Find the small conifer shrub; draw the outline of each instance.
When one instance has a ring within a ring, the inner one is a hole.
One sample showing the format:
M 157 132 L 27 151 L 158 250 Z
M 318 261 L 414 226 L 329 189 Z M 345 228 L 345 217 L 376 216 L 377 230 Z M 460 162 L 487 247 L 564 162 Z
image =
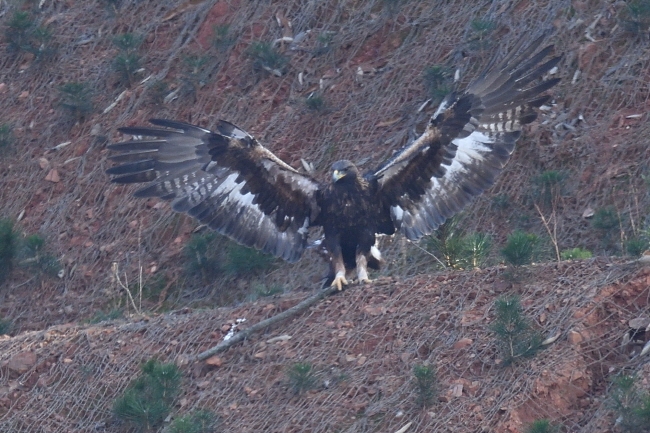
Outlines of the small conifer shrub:
M 23 51 L 33 54 L 35 59 L 40 60 L 44 59 L 56 52 L 51 41 L 52 35 L 48 28 L 38 26 L 27 11 L 16 11 L 9 21 L 5 30 L 5 37 L 8 44 L 9 51 L 18 52 Z
M 510 197 L 506 194 L 502 193 L 496 195 L 492 197 L 491 202 L 491 207 L 500 212 L 507 210 L 510 206 Z
M 476 50 L 484 50 L 490 47 L 493 39 L 489 37 L 496 28 L 496 24 L 494 21 L 486 19 L 476 19 L 470 22 L 471 31 L 470 40 L 468 44 L 469 48 Z
M 458 223 L 459 219 L 455 217 L 448 220 L 435 232 L 428 238 L 427 247 L 440 256 L 440 258 L 446 267 L 454 269 L 461 269 L 465 267 L 466 258 L 464 255 L 465 250 L 464 239 Z
M 101 0 L 101 3 L 103 3 L 105 7 L 111 14 L 115 14 L 120 7 L 122 2 L 122 0 Z
M 650 393 L 641 391 L 636 384 L 638 379 L 635 376 L 623 374 L 614 379 L 612 387 L 610 391 L 614 410 L 618 413 L 616 423 L 621 430 L 626 433 L 642 433 L 650 431 Z
M 327 53 L 331 51 L 332 47 L 332 43 L 334 35 L 334 32 L 322 32 L 317 37 L 317 44 L 316 48 L 311 53 L 316 57 Z
M 213 412 L 206 410 L 200 410 L 176 419 L 172 423 L 170 427 L 171 433 L 215 433 L 218 422 L 218 418 Z
M 13 327 L 13 324 L 11 320 L 5 319 L 1 317 L 0 318 L 0 336 L 3 335 L 8 335 L 11 331 Z
M 496 27 L 496 22 L 489 20 L 476 19 L 471 21 L 470 25 L 473 32 L 480 38 L 484 38 L 490 34 Z
M 153 358 L 141 366 L 142 374 L 130 384 L 121 396 L 114 402 L 113 411 L 116 417 L 143 431 L 151 431 L 160 426 L 169 413 L 173 403 L 180 390 L 181 374 L 177 366 L 173 364 L 163 364 Z
M 262 273 L 270 269 L 275 261 L 274 257 L 254 249 L 237 244 L 212 231 L 193 235 L 184 250 L 188 275 L 201 275 L 204 281 L 212 281 L 216 276 L 224 274 L 232 276 L 250 276 Z
M 14 140 L 13 129 L 10 124 L 4 123 L 6 124 L 0 124 L 0 152 L 6 151 L 13 144 Z
M 9 276 L 13 268 L 18 249 L 17 245 L 18 237 L 16 232 L 14 229 L 13 221 L 9 219 L 0 219 L 0 283 L 4 282 Z
M 123 310 L 119 308 L 114 308 L 107 312 L 101 311 L 97 312 L 94 316 L 86 321 L 86 323 L 93 324 L 97 324 L 103 322 L 115 320 L 123 317 Z
M 591 226 L 597 231 L 603 247 L 611 252 L 615 252 L 620 253 L 621 245 L 619 245 L 621 225 L 620 217 L 616 209 L 612 206 L 607 206 L 596 210 L 591 220 Z
M 417 394 L 417 402 L 420 407 L 429 407 L 434 404 L 437 393 L 437 377 L 435 369 L 431 366 L 423 365 L 415 365 L 413 369 L 414 384 Z
M 272 44 L 258 41 L 251 44 L 247 51 L 248 55 L 254 59 L 254 68 L 262 69 L 274 75 L 279 76 L 283 75 L 288 64 L 289 59 L 284 55 L 280 53 L 274 48 Z
M 620 19 L 622 26 L 626 31 L 635 35 L 641 35 L 650 33 L 650 0 L 633 0 L 626 2 L 625 6 L 621 12 Z
M 213 33 L 212 34 L 211 42 L 213 47 L 220 51 L 224 51 L 235 42 L 235 38 L 230 34 L 230 26 L 226 24 L 220 25 L 214 25 L 212 28 Z
M 482 233 L 473 233 L 466 236 L 462 231 L 459 217 L 453 217 L 448 220 L 435 232 L 426 241 L 427 248 L 439 257 L 445 266 L 454 269 L 463 269 L 479 267 L 485 263 L 491 250 L 492 244 L 490 235 Z
M 224 265 L 224 270 L 227 274 L 239 276 L 252 275 L 258 274 L 269 270 L 275 261 L 275 258 L 269 254 L 263 253 L 253 248 L 247 247 L 231 242 L 227 250 L 226 259 Z
M 20 266 L 26 268 L 39 277 L 43 275 L 52 276 L 56 276 L 62 268 L 58 260 L 52 255 L 45 251 L 45 240 L 40 234 L 33 234 L 28 236 L 21 242 L 20 249 L 20 258 L 19 262 Z
M 450 93 L 453 76 L 453 70 L 442 65 L 432 65 L 424 70 L 423 76 L 426 87 L 430 96 L 434 101 L 438 101 Z
M 526 428 L 525 433 L 559 433 L 559 427 L 554 425 L 547 419 L 539 419 L 534 421 Z
M 514 266 L 519 266 L 531 264 L 537 257 L 539 253 L 539 245 L 540 241 L 538 236 L 534 234 L 526 233 L 518 230 L 509 235 L 506 244 L 501 252 L 504 257 L 506 262 Z
M 548 170 L 543 172 L 539 175 L 533 178 L 533 194 L 536 202 L 540 203 L 541 206 L 551 207 L 564 192 L 567 174 L 561 171 L 553 170 Z
M 29 30 L 33 27 L 34 23 L 27 11 L 16 11 L 8 21 L 5 31 L 5 37 L 8 44 L 8 48 L 12 51 L 20 51 L 29 45 Z
M 608 207 L 600 208 L 596 210 L 592 219 L 592 227 L 598 230 L 607 231 L 618 229 L 620 225 L 620 220 L 615 208 L 611 206 Z
M 524 357 L 529 357 L 533 356 L 540 350 L 543 339 L 540 332 L 532 328 L 530 322 L 524 315 L 520 303 L 519 298 L 515 296 L 501 298 L 495 301 L 496 318 L 490 327 L 496 338 L 501 354 L 503 361 L 503 365 L 509 365 L 513 362 Z
M 184 248 L 184 254 L 186 261 L 186 267 L 188 275 L 201 275 L 203 280 L 207 282 L 211 280 L 223 271 L 221 261 L 218 254 L 219 250 L 216 240 L 217 234 L 211 231 L 194 234 Z
M 144 39 L 142 36 L 129 33 L 125 33 L 115 37 L 112 42 L 120 51 L 114 60 L 114 68 L 120 76 L 121 80 L 129 86 L 134 83 L 136 73 L 140 70 L 142 57 L 137 52 Z
M 28 50 L 30 52 L 34 55 L 37 60 L 44 60 L 52 57 L 56 52 L 56 48 L 52 42 L 52 33 L 47 27 L 36 27 L 31 34 L 31 38 L 32 42 Z
M 577 247 L 577 248 L 568 249 L 561 252 L 561 260 L 582 260 L 592 258 L 592 254 L 591 251 L 581 248 Z
M 132 52 L 137 50 L 141 45 L 143 41 L 143 36 L 131 33 L 125 33 L 118 35 L 113 38 L 113 44 L 120 50 L 126 52 Z
M 650 248 L 650 243 L 645 236 L 641 236 L 637 237 L 633 237 L 627 240 L 625 244 L 625 247 L 627 254 L 633 257 L 640 257 L 644 252 Z
M 489 255 L 492 249 L 492 240 L 491 236 L 485 233 L 480 233 L 476 232 L 466 236 L 464 241 L 465 247 L 465 253 L 469 267 L 476 268 L 483 266 L 487 261 Z
M 279 285 L 268 285 L 261 283 L 263 284 L 257 284 L 253 285 L 253 292 L 251 298 L 252 300 L 257 299 L 263 297 L 268 297 L 283 293 L 285 289 Z
M 87 116 L 91 114 L 93 110 L 92 95 L 91 87 L 87 83 L 79 82 L 68 82 L 59 87 L 61 99 L 60 105 L 74 121 L 81 121 L 85 120 Z
M 295 394 L 301 394 L 315 387 L 316 386 L 317 378 L 312 364 L 305 362 L 298 362 L 290 366 L 287 370 L 287 375 L 290 387 Z
M 313 94 L 309 95 L 305 100 L 306 107 L 311 110 L 316 111 L 321 111 L 325 109 L 325 102 L 323 96 L 319 94 Z
M 181 89 L 183 94 L 195 98 L 197 91 L 206 85 L 209 79 L 210 73 L 209 63 L 210 57 L 203 55 L 192 55 L 184 57 L 183 61 L 183 66 L 181 80 Z
M 114 61 L 114 67 L 116 71 L 120 75 L 121 81 L 129 86 L 133 84 L 135 80 L 135 76 L 137 72 L 141 67 L 141 56 L 134 52 L 125 52 L 117 55 Z
M 398 13 L 400 9 L 401 4 L 404 3 L 404 0 L 383 0 L 384 5 L 386 6 L 386 10 L 388 14 L 392 16 Z
M 147 88 L 149 93 L 149 99 L 152 104 L 159 105 L 163 104 L 165 101 L 165 99 L 170 92 L 169 84 L 162 80 L 156 80 L 151 83 Z

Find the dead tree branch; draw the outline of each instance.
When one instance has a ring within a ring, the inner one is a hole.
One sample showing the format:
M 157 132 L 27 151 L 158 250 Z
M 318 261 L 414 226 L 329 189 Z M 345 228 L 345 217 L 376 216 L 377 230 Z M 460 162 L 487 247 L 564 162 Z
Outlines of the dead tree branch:
M 250 335 L 265 328 L 298 314 L 304 310 L 315 304 L 322 299 L 336 292 L 336 287 L 329 287 L 319 291 L 315 294 L 292 307 L 280 313 L 262 321 L 236 334 L 231 338 L 218 344 L 215 346 L 197 355 L 192 361 L 202 361 L 218 353 L 226 350 L 233 345 L 245 339 Z

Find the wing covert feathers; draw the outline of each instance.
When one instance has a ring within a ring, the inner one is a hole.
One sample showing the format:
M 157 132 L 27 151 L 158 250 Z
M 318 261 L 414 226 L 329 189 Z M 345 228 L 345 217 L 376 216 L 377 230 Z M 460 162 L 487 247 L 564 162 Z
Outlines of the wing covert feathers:
M 538 117 L 536 110 L 551 97 L 541 94 L 555 85 L 560 79 L 542 79 L 560 60 L 560 56 L 545 60 L 553 51 L 552 44 L 537 51 L 542 41 L 540 37 L 525 48 L 522 41 L 500 62 L 493 61 L 462 93 L 452 93 L 443 100 L 424 133 L 416 140 L 398 151 L 372 174 L 379 184 L 379 199 L 397 229 L 410 239 L 415 240 L 430 233 L 468 204 L 472 199 L 491 186 L 508 161 L 522 130 L 522 125 L 532 122 Z
M 309 177 L 301 174 L 283 162 L 244 131 L 226 121 L 219 121 L 215 132 L 182 122 L 152 118 L 151 123 L 158 127 L 128 127 L 119 129 L 124 133 L 143 138 L 110 145 L 109 149 L 116 153 L 109 158 L 119 164 L 109 169 L 106 173 L 116 176 L 111 180 L 116 183 L 145 183 L 146 185 L 135 192 L 135 197 L 158 197 L 170 202 L 175 211 L 184 212 L 221 233 L 244 245 L 256 248 L 289 261 L 297 261 L 306 246 L 307 228 L 319 212 L 313 195 L 320 185 Z

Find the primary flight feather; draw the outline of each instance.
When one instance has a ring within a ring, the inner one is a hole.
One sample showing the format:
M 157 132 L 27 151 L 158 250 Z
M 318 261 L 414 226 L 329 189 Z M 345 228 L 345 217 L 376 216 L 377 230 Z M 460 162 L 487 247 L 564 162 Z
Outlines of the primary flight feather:
M 347 284 L 346 272 L 356 268 L 359 282 L 369 282 L 367 267 L 379 268 L 380 254 L 374 246 L 376 235 L 400 232 L 410 240 L 416 240 L 432 232 L 490 186 L 509 160 L 523 125 L 535 121 L 537 109 L 551 97 L 542 94 L 560 80 L 542 78 L 559 62 L 560 56 L 547 59 L 554 47 L 549 46 L 537 51 L 541 38 L 526 47 L 521 43 L 498 64 L 490 66 L 463 91 L 449 94 L 431 118 L 424 133 L 412 143 L 399 150 L 375 170 L 362 176 L 352 162 L 345 160 L 333 163 L 330 182 L 324 184 L 286 164 L 246 132 L 226 121 L 219 121 L 213 131 L 179 121 L 155 119 L 149 121 L 157 127 L 120 127 L 122 133 L 145 138 L 109 145 L 116 154 L 110 157 L 117 165 L 107 171 L 116 183 L 142 183 L 147 184 L 135 193 L 135 197 L 158 197 L 170 202 L 175 211 L 187 213 L 206 225 L 238 242 L 292 262 L 300 258 L 307 244 L 309 227 L 322 226 L 330 264 L 328 283 L 340 289 Z

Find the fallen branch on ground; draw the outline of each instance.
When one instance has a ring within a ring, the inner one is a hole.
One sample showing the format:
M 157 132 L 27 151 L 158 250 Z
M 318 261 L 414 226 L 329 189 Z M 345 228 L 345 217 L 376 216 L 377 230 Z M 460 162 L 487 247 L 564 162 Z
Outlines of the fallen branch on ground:
M 329 287 L 319 291 L 315 294 L 292 307 L 280 313 L 262 321 L 236 334 L 231 338 L 222 342 L 211 348 L 197 355 L 192 361 L 202 361 L 218 353 L 226 350 L 233 345 L 245 339 L 253 333 L 266 328 L 274 324 L 297 314 L 308 308 L 322 299 L 338 291 L 336 287 Z

